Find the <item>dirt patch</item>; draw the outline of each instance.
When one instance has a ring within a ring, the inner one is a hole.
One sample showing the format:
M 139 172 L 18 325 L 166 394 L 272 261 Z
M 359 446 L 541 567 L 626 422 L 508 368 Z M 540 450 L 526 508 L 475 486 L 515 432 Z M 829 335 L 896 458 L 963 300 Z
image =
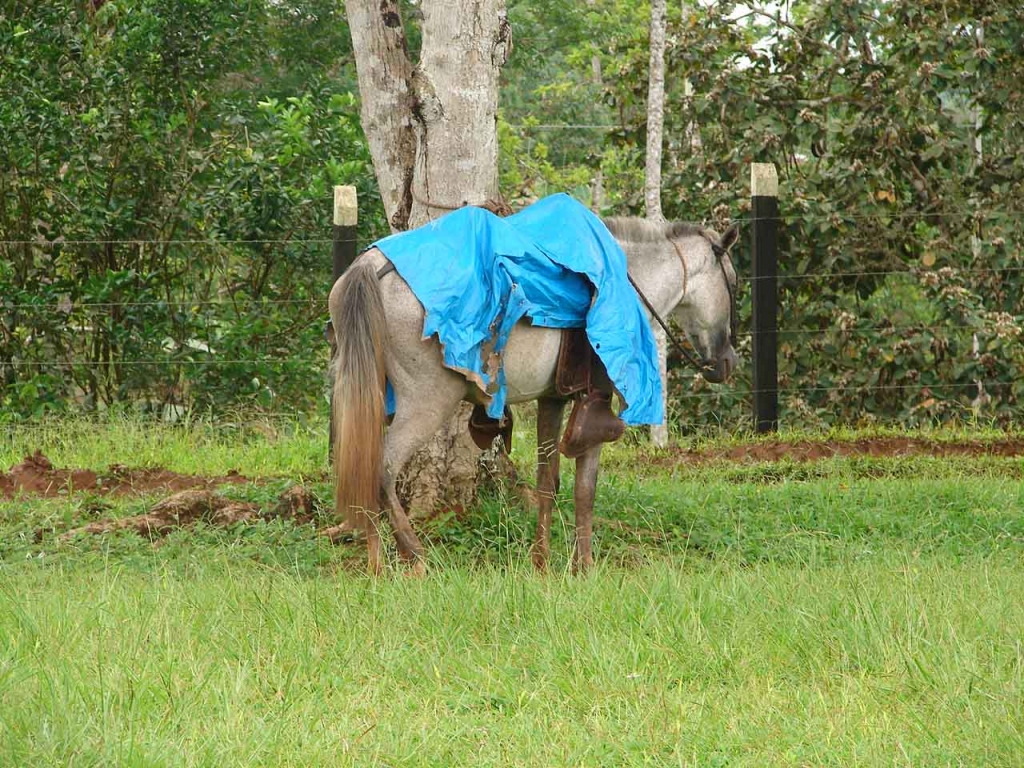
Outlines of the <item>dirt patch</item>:
M 155 538 L 164 536 L 175 528 L 186 527 L 201 521 L 214 525 L 223 526 L 254 519 L 260 514 L 260 507 L 256 504 L 234 501 L 206 490 L 191 490 L 178 493 L 155 504 L 147 514 L 117 519 L 100 520 L 68 531 L 60 535 L 63 540 L 83 533 L 92 534 L 101 534 L 119 530 L 132 530 L 141 535 Z
M 665 456 L 654 459 L 653 463 L 665 466 L 681 464 L 701 464 L 713 461 L 748 463 L 785 461 L 809 462 L 836 457 L 898 457 L 902 456 L 965 457 L 1007 457 L 1024 456 L 1024 438 L 1008 438 L 992 441 L 943 442 L 919 438 L 894 437 L 890 438 L 869 438 L 847 441 L 785 441 L 752 443 L 717 449 L 696 450 L 676 449 Z M 0 498 L 27 495 L 55 497 L 84 492 L 100 495 L 173 494 L 189 490 L 210 490 L 225 484 L 245 484 L 255 482 L 233 470 L 220 476 L 187 475 L 160 468 L 130 468 L 115 463 L 102 473 L 86 469 L 56 468 L 46 456 L 37 451 L 5 473 L 0 473 Z M 530 491 L 525 484 L 516 482 L 514 486 L 524 488 L 524 502 L 530 503 Z
M 144 514 L 129 517 L 101 519 L 60 533 L 61 540 L 81 534 L 102 534 L 125 529 L 153 539 L 160 539 L 175 529 L 189 527 L 200 522 L 215 526 L 223 526 L 262 519 L 291 519 L 297 524 L 315 523 L 319 511 L 317 499 L 309 489 L 301 485 L 291 486 L 274 502 L 264 507 L 255 503 L 233 500 L 216 493 L 211 489 L 227 484 L 246 484 L 254 481 L 234 471 L 218 476 L 185 475 L 164 469 L 134 469 L 112 464 L 106 472 L 98 473 L 90 470 L 57 468 L 38 450 L 5 473 L 0 473 L 0 498 L 27 495 L 54 497 L 86 492 L 98 495 L 121 495 L 151 493 L 171 494 L 155 504 Z M 334 542 L 352 535 L 345 526 L 336 526 L 320 532 Z M 50 528 L 35 531 L 37 541 L 53 532 Z M 109 504 L 98 499 L 96 511 L 110 508 Z
M 282 494 L 275 505 L 266 509 L 255 503 L 232 500 L 206 489 L 181 491 L 154 504 L 147 513 L 130 517 L 104 519 L 71 529 L 61 534 L 60 539 L 65 540 L 81 534 L 103 534 L 115 531 L 129 530 L 152 539 L 162 538 L 175 529 L 189 527 L 200 522 L 219 527 L 262 519 L 292 518 L 297 524 L 307 524 L 314 520 L 316 513 L 316 499 L 309 490 L 301 486 L 293 486 Z M 36 530 L 36 540 L 40 540 L 48 533 L 47 529 Z
M 671 463 L 702 463 L 710 461 L 727 461 L 741 463 L 788 461 L 809 462 L 836 457 L 891 457 L 914 456 L 951 457 L 957 456 L 976 457 L 1005 457 L 1024 456 L 1024 439 L 1006 439 L 989 442 L 972 441 L 954 442 L 941 442 L 912 438 L 868 438 L 850 441 L 811 441 L 751 443 L 722 449 L 700 450 L 679 450 L 670 456 Z
M 38 451 L 12 467 L 7 473 L 0 473 L 0 497 L 12 497 L 23 494 L 50 497 L 61 496 L 76 492 L 88 492 L 107 495 L 123 495 L 149 493 L 175 493 L 186 490 L 209 489 L 225 484 L 244 484 L 252 481 L 234 471 L 221 476 L 185 475 L 161 468 L 151 469 L 134 469 L 115 464 L 102 473 L 84 469 L 57 469 L 45 455 Z

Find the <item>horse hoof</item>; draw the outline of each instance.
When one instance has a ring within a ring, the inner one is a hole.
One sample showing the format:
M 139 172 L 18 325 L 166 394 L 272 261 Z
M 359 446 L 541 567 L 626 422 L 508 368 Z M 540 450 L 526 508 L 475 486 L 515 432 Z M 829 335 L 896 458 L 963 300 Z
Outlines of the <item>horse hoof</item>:
M 341 524 L 325 528 L 320 530 L 319 534 L 329 540 L 333 544 L 355 541 L 364 540 L 365 536 L 364 532 L 358 528 L 354 528 L 346 522 Z
M 408 571 L 408 575 L 413 578 L 423 578 L 427 576 L 427 567 L 425 561 L 421 559 L 417 559 L 411 566 Z
M 594 561 L 590 558 L 582 560 L 574 561 L 572 568 L 572 574 L 575 576 L 586 576 L 593 569 Z
M 536 572 L 541 573 L 546 573 L 548 569 L 548 558 L 547 554 L 534 548 L 531 554 L 531 558 L 533 566 Z

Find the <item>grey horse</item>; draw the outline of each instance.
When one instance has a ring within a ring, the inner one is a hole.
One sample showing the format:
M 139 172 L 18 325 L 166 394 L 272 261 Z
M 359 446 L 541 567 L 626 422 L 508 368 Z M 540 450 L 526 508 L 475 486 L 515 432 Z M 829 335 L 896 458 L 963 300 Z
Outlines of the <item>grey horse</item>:
M 365 530 L 370 572 L 381 569 L 379 525 L 380 507 L 386 508 L 400 556 L 418 572 L 424 571 L 423 548 L 396 493 L 396 480 L 409 460 L 451 416 L 462 400 L 479 405 L 485 397 L 476 384 L 442 364 L 442 348 L 436 336 L 423 338 L 425 311 L 405 281 L 394 270 L 378 278 L 377 272 L 389 262 L 379 250 L 370 247 L 331 288 L 329 307 L 336 343 L 334 365 L 334 463 L 336 512 L 345 512 L 350 525 Z M 629 274 L 660 317 L 675 319 L 703 360 L 705 379 L 715 383 L 727 380 L 738 363 L 732 340 L 736 275 L 728 252 L 738 239 L 735 225 L 721 236 L 709 229 L 685 223 L 655 223 L 633 218 L 611 218 L 604 222 L 627 254 Z M 559 477 L 558 437 L 565 401 L 555 395 L 554 382 L 561 330 L 535 326 L 524 320 L 512 329 L 504 355 L 508 404 L 537 400 L 538 469 L 537 474 L 538 523 L 531 557 L 536 567 L 543 570 L 549 557 L 552 510 Z M 592 565 L 592 518 L 601 444 L 576 458 L 574 570 L 583 571 Z M 385 435 L 384 377 L 392 383 L 396 404 L 395 416 Z

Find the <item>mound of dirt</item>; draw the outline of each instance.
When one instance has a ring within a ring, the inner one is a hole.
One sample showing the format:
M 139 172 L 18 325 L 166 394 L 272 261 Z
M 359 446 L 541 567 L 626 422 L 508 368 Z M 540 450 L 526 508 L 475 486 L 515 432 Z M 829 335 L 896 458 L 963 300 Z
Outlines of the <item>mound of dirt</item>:
M 310 523 L 315 517 L 315 498 L 309 490 L 301 486 L 294 486 L 283 493 L 274 506 L 265 512 L 257 503 L 235 501 L 207 490 L 187 490 L 172 495 L 154 504 L 146 514 L 123 518 L 113 518 L 101 520 L 68 530 L 59 536 L 62 541 L 81 534 L 101 534 L 122 530 L 131 530 L 140 535 L 155 539 L 165 536 L 174 529 L 188 527 L 200 522 L 219 527 L 258 519 L 289 518 L 300 524 Z M 48 531 L 41 529 L 36 532 L 36 539 L 40 541 Z
M 164 536 L 175 528 L 186 527 L 201 521 L 214 525 L 223 526 L 254 519 L 260 514 L 260 507 L 256 504 L 233 501 L 207 490 L 190 490 L 175 494 L 155 504 L 147 514 L 118 519 L 101 520 L 63 533 L 60 538 L 67 539 L 82 533 L 99 534 L 128 529 L 133 530 L 140 535 L 154 538 Z
M 0 473 L 0 497 L 12 498 L 22 495 L 53 497 L 82 492 L 106 495 L 121 495 L 160 492 L 173 494 L 153 505 L 146 514 L 123 518 L 103 519 L 66 531 L 59 536 L 63 540 L 82 534 L 100 534 L 121 530 L 130 530 L 153 539 L 162 538 L 174 529 L 191 526 L 200 521 L 219 527 L 259 519 L 290 519 L 301 525 L 315 521 L 318 501 L 305 486 L 294 486 L 285 491 L 274 504 L 266 509 L 255 503 L 235 501 L 213 492 L 211 488 L 227 484 L 240 484 L 254 482 L 234 471 L 218 476 L 185 475 L 161 468 L 135 469 L 115 464 L 102 473 L 79 469 L 58 469 L 38 450 L 5 473 Z M 36 530 L 36 539 L 41 540 L 51 529 Z M 110 506 L 100 501 L 100 508 Z M 333 542 L 337 535 L 327 535 Z
M 0 473 L 0 496 L 13 497 L 21 494 L 54 497 L 79 492 L 120 495 L 156 492 L 171 493 L 194 489 L 209 489 L 220 485 L 248 483 L 249 479 L 234 471 L 221 476 L 185 475 L 161 468 L 151 469 L 133 469 L 117 464 L 111 465 L 103 474 L 85 469 L 57 469 L 45 455 L 37 451 L 5 473 Z
M 11 496 L 21 493 L 46 496 L 54 496 L 72 489 L 83 490 L 98 490 L 99 479 L 96 473 L 89 470 L 57 470 L 47 457 L 38 451 L 12 467 L 8 473 L 0 473 L 0 495 Z
M 867 456 L 873 457 L 928 456 L 940 457 L 963 456 L 971 457 L 994 456 L 1005 457 L 1024 456 L 1024 439 L 1006 439 L 989 442 L 974 441 L 946 442 L 901 437 L 897 438 L 868 438 L 849 441 L 802 441 L 788 442 L 784 441 L 752 443 L 723 449 L 700 451 L 680 451 L 672 455 L 672 460 L 679 463 L 700 463 L 714 460 L 747 463 L 789 460 L 803 462 L 820 460 L 835 457 Z

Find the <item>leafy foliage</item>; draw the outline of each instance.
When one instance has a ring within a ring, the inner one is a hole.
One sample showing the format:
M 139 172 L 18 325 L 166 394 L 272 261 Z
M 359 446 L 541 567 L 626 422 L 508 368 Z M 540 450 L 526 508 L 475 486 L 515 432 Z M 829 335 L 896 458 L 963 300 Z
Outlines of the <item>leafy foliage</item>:
M 317 399 L 326 352 L 322 336 L 323 297 L 330 278 L 330 185 L 351 182 L 362 188 L 364 232 L 381 228 L 368 157 L 359 127 L 343 23 L 333 3 L 307 3 L 301 12 L 277 3 L 177 0 L 173 2 L 19 3 L 0 17 L 0 131 L 0 360 L 0 402 L 8 412 L 31 414 L 63 407 L 74 398 L 94 408 L 125 400 L 201 407 L 250 402 L 307 407 Z
M 226 0 L 16 2 L 0 11 L 0 398 L 4 413 L 28 415 L 80 404 L 97 409 L 122 401 L 212 409 L 241 404 L 306 409 L 319 399 L 327 351 L 320 334 L 329 268 L 329 187 L 353 182 L 360 190 L 360 236 L 365 242 L 386 231 L 358 118 L 354 70 L 344 15 L 334 1 L 232 3 Z M 1022 132 L 1024 12 L 1007 3 L 799 0 L 780 16 L 776 6 L 723 4 L 670 6 L 663 207 L 670 216 L 721 225 L 750 215 L 744 181 L 752 161 L 774 162 L 780 171 L 782 216 L 781 354 L 784 417 L 796 426 L 895 420 L 907 424 L 976 417 L 1002 424 L 1021 417 L 1024 392 L 1024 262 L 1021 255 Z M 503 193 L 515 205 L 563 189 L 609 213 L 641 213 L 648 53 L 648 4 L 639 0 L 509 0 L 516 51 L 502 72 L 501 175 Z M 676 411 L 685 427 L 747 423 L 749 381 L 712 389 L 682 371 L 672 373 Z M 413 51 L 418 47 L 417 3 L 403 2 Z M 739 248 L 740 273 L 750 274 L 745 249 Z M 749 291 L 742 290 L 742 316 L 749 317 Z
M 818 0 L 791 4 L 788 18 L 753 4 L 670 7 L 663 205 L 667 215 L 723 226 L 728 220 L 749 218 L 749 201 L 742 185 L 751 162 L 774 162 L 780 172 L 782 342 L 780 362 L 786 419 L 812 424 L 888 419 L 914 423 L 976 416 L 1004 423 L 1022 414 L 1024 347 L 1020 342 L 1024 301 L 1024 262 L 1021 255 L 1022 129 L 1024 12 L 1001 3 L 848 2 Z M 606 129 L 600 161 L 607 207 L 640 213 L 647 76 L 647 6 L 641 3 L 595 0 L 577 18 L 579 38 L 566 60 L 575 65 L 557 80 L 572 112 L 582 91 L 570 84 L 586 82 L 599 68 Z M 677 405 L 687 425 L 747 420 L 746 381 L 715 393 L 680 371 L 675 382 Z

